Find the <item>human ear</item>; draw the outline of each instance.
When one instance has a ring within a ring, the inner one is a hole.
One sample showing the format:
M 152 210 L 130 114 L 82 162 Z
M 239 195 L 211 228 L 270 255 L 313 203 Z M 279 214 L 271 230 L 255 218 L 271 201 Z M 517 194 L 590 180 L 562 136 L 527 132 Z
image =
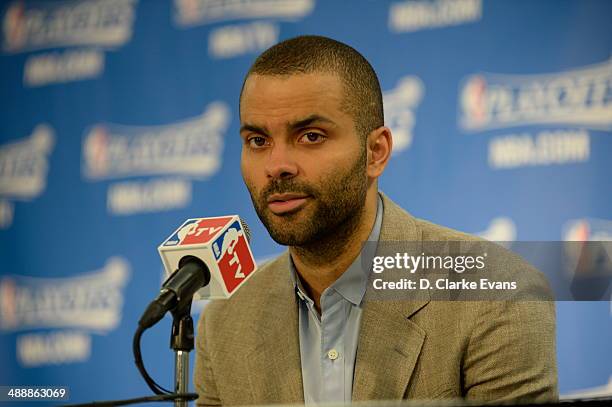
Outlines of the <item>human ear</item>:
M 378 178 L 383 172 L 390 158 L 393 144 L 391 131 L 387 126 L 382 126 L 372 131 L 369 135 L 368 134 L 366 147 L 368 160 L 367 165 L 367 175 L 371 178 Z

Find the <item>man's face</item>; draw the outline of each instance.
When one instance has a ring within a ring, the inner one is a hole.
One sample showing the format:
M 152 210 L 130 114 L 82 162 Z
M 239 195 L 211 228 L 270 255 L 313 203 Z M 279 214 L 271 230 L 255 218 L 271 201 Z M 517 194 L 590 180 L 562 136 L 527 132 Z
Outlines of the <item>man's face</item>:
M 281 76 L 251 75 L 246 81 L 241 100 L 241 138 L 243 142 L 241 161 L 242 174 L 257 213 L 276 243 L 292 246 L 301 246 L 313 243 L 359 220 L 365 203 L 368 180 L 366 174 L 366 152 L 362 137 L 356 133 L 353 117 L 341 110 L 344 93 L 340 79 L 330 74 L 315 73 Z

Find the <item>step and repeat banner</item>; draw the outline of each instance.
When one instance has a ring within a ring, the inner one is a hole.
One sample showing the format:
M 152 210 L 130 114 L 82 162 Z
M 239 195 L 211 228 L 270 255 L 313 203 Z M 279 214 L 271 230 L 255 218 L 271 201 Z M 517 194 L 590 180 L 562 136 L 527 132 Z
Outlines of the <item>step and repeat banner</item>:
M 0 19 L 0 385 L 69 386 L 71 402 L 132 397 L 150 393 L 133 363 L 131 341 L 139 316 L 158 291 L 164 275 L 157 248 L 185 219 L 239 213 L 252 228 L 252 250 L 260 263 L 285 250 L 273 242 L 257 218 L 241 178 L 238 97 L 245 72 L 259 52 L 284 39 L 303 34 L 318 34 L 344 41 L 359 50 L 376 68 L 384 92 L 385 118 L 394 135 L 394 153 L 380 188 L 415 216 L 496 241 L 579 241 L 612 240 L 612 2 L 604 0 L 507 2 L 480 0 L 325 1 L 321 0 L 107 0 L 1 1 Z M 585 302 L 557 302 L 559 380 L 562 395 L 612 393 L 612 309 L 609 301 Z M 165 387 L 172 387 L 173 355 L 169 348 L 170 322 L 169 317 L 142 337 L 146 369 Z

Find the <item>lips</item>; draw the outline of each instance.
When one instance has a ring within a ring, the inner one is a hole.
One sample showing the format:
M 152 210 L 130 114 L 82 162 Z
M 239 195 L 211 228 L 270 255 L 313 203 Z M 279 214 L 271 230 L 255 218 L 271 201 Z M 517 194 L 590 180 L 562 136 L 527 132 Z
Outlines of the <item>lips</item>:
M 298 210 L 304 205 L 309 197 L 308 195 L 291 193 L 285 193 L 283 194 L 273 194 L 269 197 L 267 201 L 269 209 L 275 214 L 279 215 L 287 213 Z

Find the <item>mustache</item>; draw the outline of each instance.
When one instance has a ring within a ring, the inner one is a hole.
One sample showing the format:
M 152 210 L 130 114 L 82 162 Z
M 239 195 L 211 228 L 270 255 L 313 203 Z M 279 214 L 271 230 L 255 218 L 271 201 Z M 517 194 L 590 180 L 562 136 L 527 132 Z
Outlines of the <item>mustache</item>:
M 317 191 L 309 185 L 299 181 L 292 179 L 286 180 L 278 179 L 274 179 L 262 190 L 261 194 L 261 198 L 265 201 L 267 201 L 268 197 L 273 194 L 292 193 L 296 193 L 308 195 L 315 196 L 317 195 Z

